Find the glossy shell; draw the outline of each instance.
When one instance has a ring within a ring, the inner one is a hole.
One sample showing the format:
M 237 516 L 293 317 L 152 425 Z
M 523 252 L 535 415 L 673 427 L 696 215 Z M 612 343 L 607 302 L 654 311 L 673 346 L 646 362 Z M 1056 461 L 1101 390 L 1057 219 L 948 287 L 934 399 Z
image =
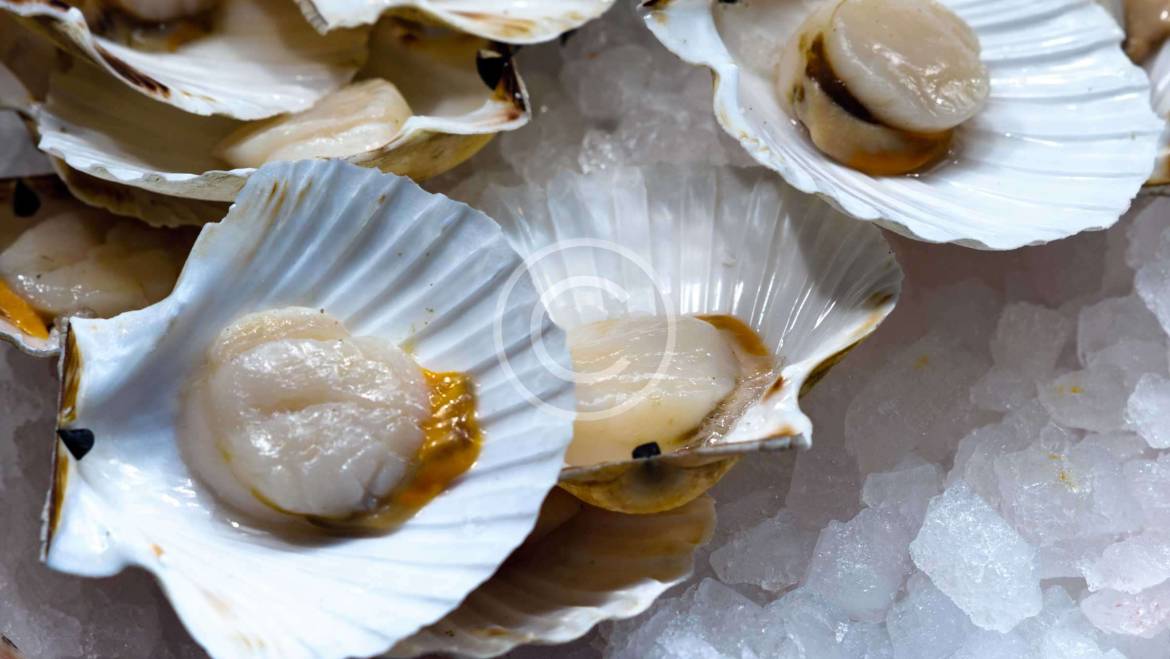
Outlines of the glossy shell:
M 173 294 L 156 305 L 107 320 L 73 320 L 61 361 L 62 381 L 55 477 L 46 517 L 44 556 L 50 568 L 85 576 L 106 576 L 136 564 L 154 573 L 192 636 L 215 657 L 363 657 L 381 652 L 451 611 L 493 572 L 532 530 L 542 500 L 555 482 L 571 432 L 570 423 L 528 403 L 527 394 L 551 404 L 573 404 L 572 388 L 544 374 L 549 359 L 563 367 L 569 362 L 562 332 L 549 322 L 543 330 L 544 363 L 536 358 L 527 332 L 504 322 L 496 344 L 495 288 L 521 266 L 495 222 L 468 207 L 422 190 L 409 180 L 335 161 L 268 165 L 253 175 L 223 222 L 205 225 Z M 477 463 L 445 491 L 389 534 L 328 540 L 286 537 L 232 522 L 189 473 L 175 443 L 179 394 L 217 332 L 244 313 L 288 305 L 322 307 L 355 333 L 407 344 L 422 367 L 468 373 L 476 385 L 477 417 L 485 439 Z M 520 270 L 508 311 L 526 318 L 540 304 L 529 278 Z M 508 350 L 513 370 L 505 374 L 496 356 L 497 349 Z
M 478 658 L 499 656 L 523 644 L 566 643 L 583 635 L 602 621 L 628 618 L 642 613 L 666 590 L 686 580 L 692 572 L 694 550 L 709 540 L 715 526 L 715 502 L 705 495 L 671 511 L 646 515 L 629 515 L 586 506 L 570 520 L 546 536 L 526 541 L 489 581 L 472 593 L 454 612 L 395 646 L 391 656 L 416 656 L 431 653 L 448 653 Z M 571 497 L 556 489 L 550 496 Z
M 614 0 L 450 0 L 296 0 L 307 18 L 321 32 L 344 27 L 351 27 L 375 23 L 384 13 L 398 14 L 451 27 L 463 32 L 503 43 L 528 44 L 551 40 L 601 15 L 613 5 Z
M 1006 2 L 999 0 L 941 0 L 976 30 L 991 80 L 990 99 L 981 113 L 958 129 L 951 155 L 939 165 L 913 176 L 872 177 L 839 165 L 820 153 L 781 107 L 774 83 L 774 57 L 811 6 L 801 2 L 765 2 L 760 0 L 720 3 L 703 0 L 645 0 L 641 6 L 646 25 L 669 50 L 685 61 L 710 68 L 715 75 L 714 108 L 718 121 L 758 162 L 774 170 L 799 190 L 824 196 L 849 215 L 927 242 L 952 242 L 983 249 L 1007 249 L 1059 239 L 1085 230 L 1106 228 L 1118 220 L 1150 173 L 1161 124 L 1149 110 L 1147 79 L 1119 48 L 1123 35 L 1107 11 L 1095 3 L 1073 0 Z
M 173 52 L 160 53 L 137 50 L 92 33 L 81 12 L 58 0 L 0 0 L 0 8 L 28 20 L 31 25 L 49 36 L 65 50 L 93 62 L 131 90 L 184 111 L 200 115 L 220 115 L 241 119 L 257 119 L 308 108 L 319 98 L 349 82 L 366 58 L 366 31 L 341 31 L 322 36 L 303 20 L 294 4 L 280 0 L 225 0 L 208 35 L 177 47 Z
M 799 396 L 851 348 L 869 335 L 893 309 L 900 291 L 901 272 L 877 227 L 851 221 L 819 200 L 791 188 L 765 170 L 660 167 L 644 171 L 622 170 L 589 176 L 561 173 L 544 188 L 488 188 L 480 204 L 500 222 L 516 249 L 526 258 L 538 289 L 553 292 L 573 281 L 607 281 L 623 293 L 620 301 L 608 299 L 594 289 L 571 290 L 544 300 L 553 320 L 566 329 L 608 317 L 661 313 L 660 306 L 675 314 L 725 314 L 737 317 L 756 331 L 775 358 L 773 371 L 752 390 L 753 394 L 725 434 L 704 445 L 651 458 L 564 469 L 560 485 L 594 505 L 617 511 L 644 513 L 671 509 L 690 501 L 718 481 L 743 453 L 809 446 L 813 424 L 799 408 Z
M 247 168 L 225 170 L 212 153 L 215 146 L 241 123 L 223 117 L 200 117 L 154 101 L 112 83 L 89 65 L 79 60 L 53 75 L 47 102 L 26 107 L 25 112 L 33 117 L 40 135 L 40 148 L 79 172 L 105 181 L 171 197 L 220 202 L 231 201 L 254 170 Z M 395 83 L 417 113 L 407 120 L 398 136 L 380 148 L 348 156 L 347 161 L 421 179 L 440 173 L 467 159 L 485 145 L 496 132 L 519 128 L 530 120 L 527 92 L 506 53 L 483 65 L 484 75 L 476 69 L 488 44 L 480 39 L 454 34 L 428 35 L 400 23 L 385 21 L 374 32 L 371 61 L 358 77 L 383 77 Z M 186 223 L 200 214 L 195 210 L 166 216 L 150 215 L 125 206 L 112 209 L 158 224 Z M 86 198 L 97 205 L 111 205 Z

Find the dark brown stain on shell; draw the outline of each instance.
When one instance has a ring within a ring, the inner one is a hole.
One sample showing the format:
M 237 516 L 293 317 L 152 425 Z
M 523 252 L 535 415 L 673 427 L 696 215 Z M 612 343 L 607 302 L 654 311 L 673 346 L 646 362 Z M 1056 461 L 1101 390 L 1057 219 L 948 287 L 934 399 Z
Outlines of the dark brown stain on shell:
M 169 97 L 171 93 L 170 89 L 166 85 L 137 69 L 99 45 L 96 49 L 105 62 L 121 76 L 132 84 L 141 88 L 152 94 L 164 97 Z

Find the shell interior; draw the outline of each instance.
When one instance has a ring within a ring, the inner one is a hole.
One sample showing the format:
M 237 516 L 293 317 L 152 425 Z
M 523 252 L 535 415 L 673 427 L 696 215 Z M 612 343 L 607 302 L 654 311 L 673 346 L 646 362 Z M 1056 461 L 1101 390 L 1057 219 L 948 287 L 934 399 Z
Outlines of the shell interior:
M 153 52 L 136 49 L 92 32 L 81 11 L 54 0 L 0 0 L 0 8 L 26 19 L 69 52 L 81 56 L 98 65 L 130 89 L 187 112 L 202 115 L 220 115 L 242 119 L 257 119 L 307 108 L 318 99 L 349 81 L 365 60 L 367 33 L 363 30 L 340 31 L 322 36 L 303 20 L 294 4 L 275 0 L 226 0 L 215 14 L 209 33 L 179 46 L 170 52 Z
M 775 170 L 799 190 L 822 195 L 852 217 L 874 221 L 903 235 L 930 242 L 953 242 L 976 248 L 1007 249 L 1059 239 L 1081 231 L 1109 227 L 1123 214 L 1150 171 L 1161 124 L 1149 110 L 1147 77 L 1120 51 L 1121 31 L 1106 11 L 1095 3 L 1069 0 L 1018 3 L 993 0 L 940 0 L 976 30 L 991 80 L 990 97 L 982 112 L 956 130 L 953 152 L 938 166 L 912 176 L 872 177 L 840 165 L 821 154 L 781 106 L 774 82 L 779 50 L 810 8 L 806 3 L 745 1 L 721 4 L 704 0 L 645 0 L 641 5 L 646 25 L 668 49 L 689 63 L 709 67 L 715 74 L 714 109 L 721 126 L 763 165 Z
M 359 0 L 296 0 L 306 17 L 321 32 L 344 27 L 351 27 L 375 23 L 383 13 L 398 14 L 443 25 L 483 38 L 505 43 L 526 44 L 551 40 L 601 15 L 613 5 L 615 0 L 558 0 L 554 2 L 530 2 L 523 0 L 376 0 L 372 2 Z
M 564 172 L 544 188 L 488 188 L 482 204 L 501 224 L 518 252 L 524 255 L 553 321 L 567 329 L 598 320 L 640 314 L 731 315 L 749 325 L 772 353 L 775 367 L 723 432 L 703 437 L 698 444 L 656 457 L 565 469 L 561 485 L 595 505 L 625 512 L 655 512 L 679 506 L 712 486 L 743 453 L 810 445 L 812 424 L 799 407 L 799 396 L 848 350 L 869 335 L 894 307 L 900 291 L 901 272 L 877 228 L 853 222 L 824 203 L 787 186 L 765 170 L 656 167 L 642 172 L 627 169 L 585 176 Z M 606 287 L 565 285 L 575 281 L 606 281 Z M 618 298 L 605 293 L 612 288 L 623 292 Z
M 541 501 L 554 484 L 571 432 L 570 423 L 529 403 L 527 396 L 555 405 L 573 405 L 572 389 L 544 372 L 548 359 L 564 368 L 569 360 L 561 331 L 549 322 L 540 333 L 546 352 L 541 362 L 528 342 L 527 328 L 497 321 L 494 290 L 518 271 L 507 312 L 527 318 L 539 302 L 536 293 L 496 223 L 466 206 L 425 192 L 407 179 L 331 161 L 266 165 L 251 178 L 223 222 L 205 225 L 172 295 L 156 305 L 107 320 L 73 320 L 63 356 L 56 471 L 45 527 L 45 556 L 49 567 L 79 575 L 103 577 L 135 564 L 154 573 L 190 633 L 214 656 L 291 658 L 365 656 L 378 653 L 449 612 L 492 573 L 533 528 Z M 237 520 L 194 481 L 176 446 L 177 399 L 218 331 L 245 313 L 286 306 L 323 307 L 356 334 L 406 343 L 420 365 L 431 370 L 464 372 L 476 383 L 477 417 L 485 439 L 478 461 L 458 481 L 390 533 L 335 539 L 278 535 Z M 496 356 L 498 348 L 510 351 L 512 370 L 504 373 Z
M 220 141 L 242 124 L 227 118 L 197 116 L 149 99 L 111 82 L 84 61 L 76 61 L 53 74 L 48 101 L 30 109 L 41 137 L 39 148 L 66 162 L 70 168 L 96 178 L 168 196 L 207 201 L 231 201 L 254 169 L 227 169 L 211 152 Z M 376 150 L 351 155 L 346 160 L 421 179 L 448 169 L 474 154 L 495 132 L 523 127 L 530 117 L 527 94 L 509 57 L 501 57 L 491 88 L 477 74 L 477 58 L 487 42 L 455 34 L 428 34 L 407 25 L 386 20 L 374 30 L 371 62 L 358 77 L 384 77 L 396 83 L 417 114 L 407 120 L 397 138 Z M 156 223 L 186 223 L 199 212 L 190 211 L 154 219 L 143 213 L 130 213 Z

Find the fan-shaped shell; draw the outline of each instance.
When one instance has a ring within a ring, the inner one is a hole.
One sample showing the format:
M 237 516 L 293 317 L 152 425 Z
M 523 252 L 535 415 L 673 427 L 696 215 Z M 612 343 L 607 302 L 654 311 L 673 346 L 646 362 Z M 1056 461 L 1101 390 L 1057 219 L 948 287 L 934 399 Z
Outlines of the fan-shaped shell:
M 45 556 L 49 567 L 80 575 L 102 577 L 134 564 L 154 572 L 191 635 L 215 657 L 362 657 L 380 652 L 449 612 L 491 574 L 532 529 L 542 500 L 554 483 L 571 433 L 569 421 L 543 413 L 523 396 L 558 405 L 573 404 L 572 388 L 545 373 L 546 364 L 568 365 L 562 332 L 549 322 L 540 334 L 545 354 L 539 360 L 529 341 L 526 320 L 538 304 L 537 294 L 495 222 L 466 206 L 422 190 L 409 180 L 334 161 L 269 164 L 250 178 L 225 220 L 204 227 L 173 294 L 158 304 L 108 320 L 73 320 L 63 356 L 56 469 L 45 528 Z M 291 305 L 321 307 L 356 334 L 407 343 L 422 367 L 468 373 L 474 383 L 483 445 L 476 463 L 440 495 L 388 534 L 329 539 L 288 537 L 234 522 L 193 479 L 178 451 L 175 426 L 180 392 L 218 331 L 245 313 Z M 501 281 L 518 272 L 505 317 L 497 317 L 495 291 Z M 505 374 L 495 353 L 506 350 L 514 368 Z
M 59 0 L 0 0 L 0 8 L 26 19 L 68 51 L 92 61 L 130 89 L 181 110 L 200 115 L 219 115 L 248 120 L 306 109 L 323 96 L 349 81 L 365 60 L 367 32 L 363 30 L 346 30 L 320 36 L 299 14 L 295 4 L 281 0 L 224 0 L 207 35 L 176 47 L 173 52 L 150 52 L 137 50 L 93 33 L 81 11 Z
M 536 2 L 518 0 L 297 0 L 306 17 L 320 31 L 375 23 L 383 13 L 399 14 L 445 25 L 469 34 L 504 43 L 527 44 L 551 40 L 601 15 L 612 6 L 615 0 L 561 0 Z
M 526 260 L 553 320 L 566 329 L 606 318 L 642 313 L 723 314 L 739 318 L 759 335 L 774 357 L 774 366 L 727 432 L 701 445 L 651 458 L 564 469 L 560 484 L 596 506 L 627 512 L 652 512 L 680 506 L 711 487 L 742 454 L 810 445 L 813 425 L 799 407 L 799 396 L 847 351 L 870 334 L 893 309 L 900 291 L 901 272 L 877 227 L 851 221 L 821 201 L 785 185 L 765 170 L 660 167 L 648 170 L 622 170 L 585 176 L 566 172 L 553 179 L 546 188 L 488 188 L 482 202 Z M 607 288 L 567 286 L 575 281 L 610 282 Z M 623 291 L 619 299 L 604 295 L 605 290 Z
M 584 505 L 581 511 L 547 535 L 528 539 L 501 567 L 499 571 L 446 617 L 395 646 L 392 656 L 416 656 L 431 653 L 446 653 L 479 658 L 499 656 L 523 644 L 561 644 L 579 638 L 602 621 L 632 617 L 643 612 L 664 592 L 691 575 L 694 550 L 709 540 L 715 526 L 714 500 L 704 495 L 681 507 L 657 514 L 627 515 Z M 573 498 L 561 490 L 554 490 L 549 497 Z
M 157 102 L 117 85 L 82 61 L 72 66 L 53 74 L 47 102 L 25 109 L 36 121 L 40 148 L 79 172 L 114 183 L 168 196 L 207 201 L 231 201 L 253 170 L 249 168 L 229 169 L 211 153 L 219 142 L 242 124 L 223 117 L 200 117 Z M 484 67 L 494 73 L 489 87 L 476 70 L 480 50 L 489 45 L 480 39 L 455 34 L 431 35 L 391 20 L 377 27 L 372 44 L 373 56 L 359 78 L 379 77 L 394 81 L 417 114 L 407 119 L 400 132 L 389 144 L 345 158 L 351 162 L 421 179 L 449 169 L 470 157 L 487 143 L 496 132 L 521 128 L 530 118 L 527 94 L 509 58 L 504 55 Z M 128 212 L 154 224 L 179 224 L 199 215 L 196 211 L 153 216 L 123 205 L 117 212 Z
M 982 44 L 982 58 L 990 73 L 991 96 L 981 113 L 958 129 L 952 154 L 942 164 L 913 176 L 873 177 L 839 165 L 819 152 L 802 129 L 782 110 L 773 79 L 776 54 L 810 8 L 803 2 L 746 0 L 722 4 L 705 0 L 644 0 L 641 6 L 647 26 L 667 48 L 686 61 L 711 68 L 715 76 L 714 107 L 718 122 L 760 163 L 776 171 L 799 190 L 824 196 L 849 215 L 878 223 L 903 235 L 931 242 L 953 242 L 977 248 L 1007 249 L 1054 240 L 1082 231 L 1110 227 L 1126 209 L 1151 171 L 1160 124 L 1149 110 L 1147 79 L 1118 48 L 1123 34 L 1104 8 L 1086 0 L 1048 0 L 1025 2 L 994 0 L 939 0 L 972 25 Z

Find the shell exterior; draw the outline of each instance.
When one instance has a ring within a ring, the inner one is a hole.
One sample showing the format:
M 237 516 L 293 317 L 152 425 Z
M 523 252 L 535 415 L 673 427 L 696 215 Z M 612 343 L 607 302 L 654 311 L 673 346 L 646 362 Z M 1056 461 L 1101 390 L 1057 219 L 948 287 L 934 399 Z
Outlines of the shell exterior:
M 500 222 L 516 249 L 525 256 L 537 286 L 543 292 L 556 291 L 573 281 L 602 281 L 623 294 L 618 298 L 602 295 L 596 287 L 569 286 L 567 292 L 544 299 L 553 321 L 567 329 L 589 322 L 639 313 L 726 314 L 742 320 L 762 338 L 776 364 L 725 432 L 696 447 L 651 458 L 564 469 L 560 485 L 594 505 L 613 510 L 642 513 L 666 510 L 686 503 L 713 485 L 743 453 L 810 445 L 813 424 L 799 408 L 799 396 L 852 347 L 869 335 L 893 309 L 900 291 L 901 272 L 879 230 L 867 224 L 853 222 L 824 203 L 784 184 L 765 170 L 660 167 L 646 170 L 621 170 L 595 175 L 560 174 L 545 188 L 488 188 L 481 205 Z
M 616 0 L 562 0 L 535 2 L 522 0 L 296 0 L 306 17 L 320 32 L 375 23 L 383 13 L 395 13 L 448 26 L 463 32 L 502 43 L 527 44 L 551 40 L 601 15 L 613 5 Z
M 70 167 L 58 158 L 51 158 L 51 166 L 67 187 L 72 195 L 89 205 L 107 210 L 115 214 L 139 219 L 153 226 L 170 227 L 200 225 L 221 219 L 228 211 L 229 203 L 171 196 L 127 185 L 112 182 L 83 173 Z
M 79 61 L 53 74 L 47 102 L 26 108 L 36 123 L 42 150 L 67 163 L 70 168 L 96 178 L 166 196 L 207 201 L 231 201 L 254 170 L 250 168 L 227 169 L 211 154 L 215 146 L 241 123 L 227 118 L 197 116 L 152 100 L 111 82 L 88 64 Z M 530 120 L 527 93 L 509 58 L 499 59 L 496 79 L 489 88 L 476 70 L 478 51 L 488 44 L 480 39 L 453 34 L 430 36 L 389 20 L 375 29 L 371 61 L 358 77 L 383 77 L 395 82 L 417 114 L 407 120 L 398 136 L 380 148 L 348 156 L 347 161 L 421 179 L 445 171 L 473 155 L 497 132 L 519 128 Z M 194 212 L 148 217 L 128 211 L 155 224 L 187 223 Z
M 446 614 L 492 574 L 533 528 L 543 498 L 555 482 L 571 432 L 570 422 L 544 413 L 524 396 L 572 406 L 572 389 L 544 372 L 549 359 L 563 368 L 569 362 L 563 335 L 550 321 L 541 334 L 545 354 L 540 361 L 514 317 L 528 317 L 538 305 L 537 294 L 495 222 L 464 205 L 424 191 L 409 180 L 338 162 L 304 162 L 267 165 L 252 176 L 224 221 L 205 225 L 172 295 L 154 306 L 107 320 L 72 320 L 62 358 L 62 384 L 55 476 L 47 510 L 44 551 L 49 567 L 80 575 L 102 577 L 134 564 L 153 572 L 192 635 L 214 656 L 283 658 L 368 656 L 382 651 Z M 319 306 L 345 323 L 354 334 L 408 342 L 423 367 L 467 372 L 475 383 L 483 447 L 474 467 L 390 534 L 331 540 L 283 537 L 234 522 L 192 478 L 176 446 L 175 428 L 180 392 L 217 332 L 243 313 L 289 305 Z M 494 290 L 511 275 L 517 278 L 506 317 L 497 317 Z M 496 356 L 497 348 L 508 351 L 513 369 L 505 374 Z M 92 451 L 65 440 L 92 432 Z
M 197 115 L 219 115 L 248 120 L 306 109 L 323 96 L 349 81 L 365 60 L 367 33 L 362 30 L 340 31 L 322 36 L 303 20 L 294 4 L 280 0 L 225 0 L 208 35 L 178 46 L 173 52 L 160 53 L 137 50 L 92 33 L 81 11 L 58 0 L 0 0 L 0 8 L 26 19 L 68 51 L 92 61 L 133 90 L 158 101 Z
M 1111 226 L 1126 209 L 1151 171 L 1160 123 L 1148 109 L 1149 82 L 1118 48 L 1123 34 L 1104 8 L 1085 0 L 1039 0 L 1025 3 L 996 0 L 939 0 L 972 25 L 980 39 L 991 82 L 990 98 L 981 113 L 958 129 L 952 153 L 945 162 L 914 176 L 872 177 L 835 163 L 817 150 L 804 131 L 781 107 L 773 81 L 776 53 L 809 10 L 808 3 L 749 0 L 725 4 L 704 0 L 643 0 L 641 8 L 647 26 L 667 48 L 686 61 L 711 68 L 715 75 L 714 108 L 719 123 L 760 163 L 776 171 L 798 189 L 826 197 L 847 214 L 927 242 L 951 242 L 983 249 L 1008 249 L 1051 241 L 1083 231 Z
M 715 525 L 714 501 L 705 495 L 671 511 L 646 515 L 627 515 L 584 505 L 582 511 L 544 538 L 526 541 L 489 581 L 472 593 L 454 612 L 395 646 L 392 656 L 416 656 L 431 653 L 448 653 L 477 658 L 499 656 L 525 643 L 566 643 L 583 635 L 602 621 L 632 617 L 645 611 L 663 592 L 687 579 L 691 575 L 694 550 L 709 540 Z M 550 496 L 570 496 L 556 489 Z

